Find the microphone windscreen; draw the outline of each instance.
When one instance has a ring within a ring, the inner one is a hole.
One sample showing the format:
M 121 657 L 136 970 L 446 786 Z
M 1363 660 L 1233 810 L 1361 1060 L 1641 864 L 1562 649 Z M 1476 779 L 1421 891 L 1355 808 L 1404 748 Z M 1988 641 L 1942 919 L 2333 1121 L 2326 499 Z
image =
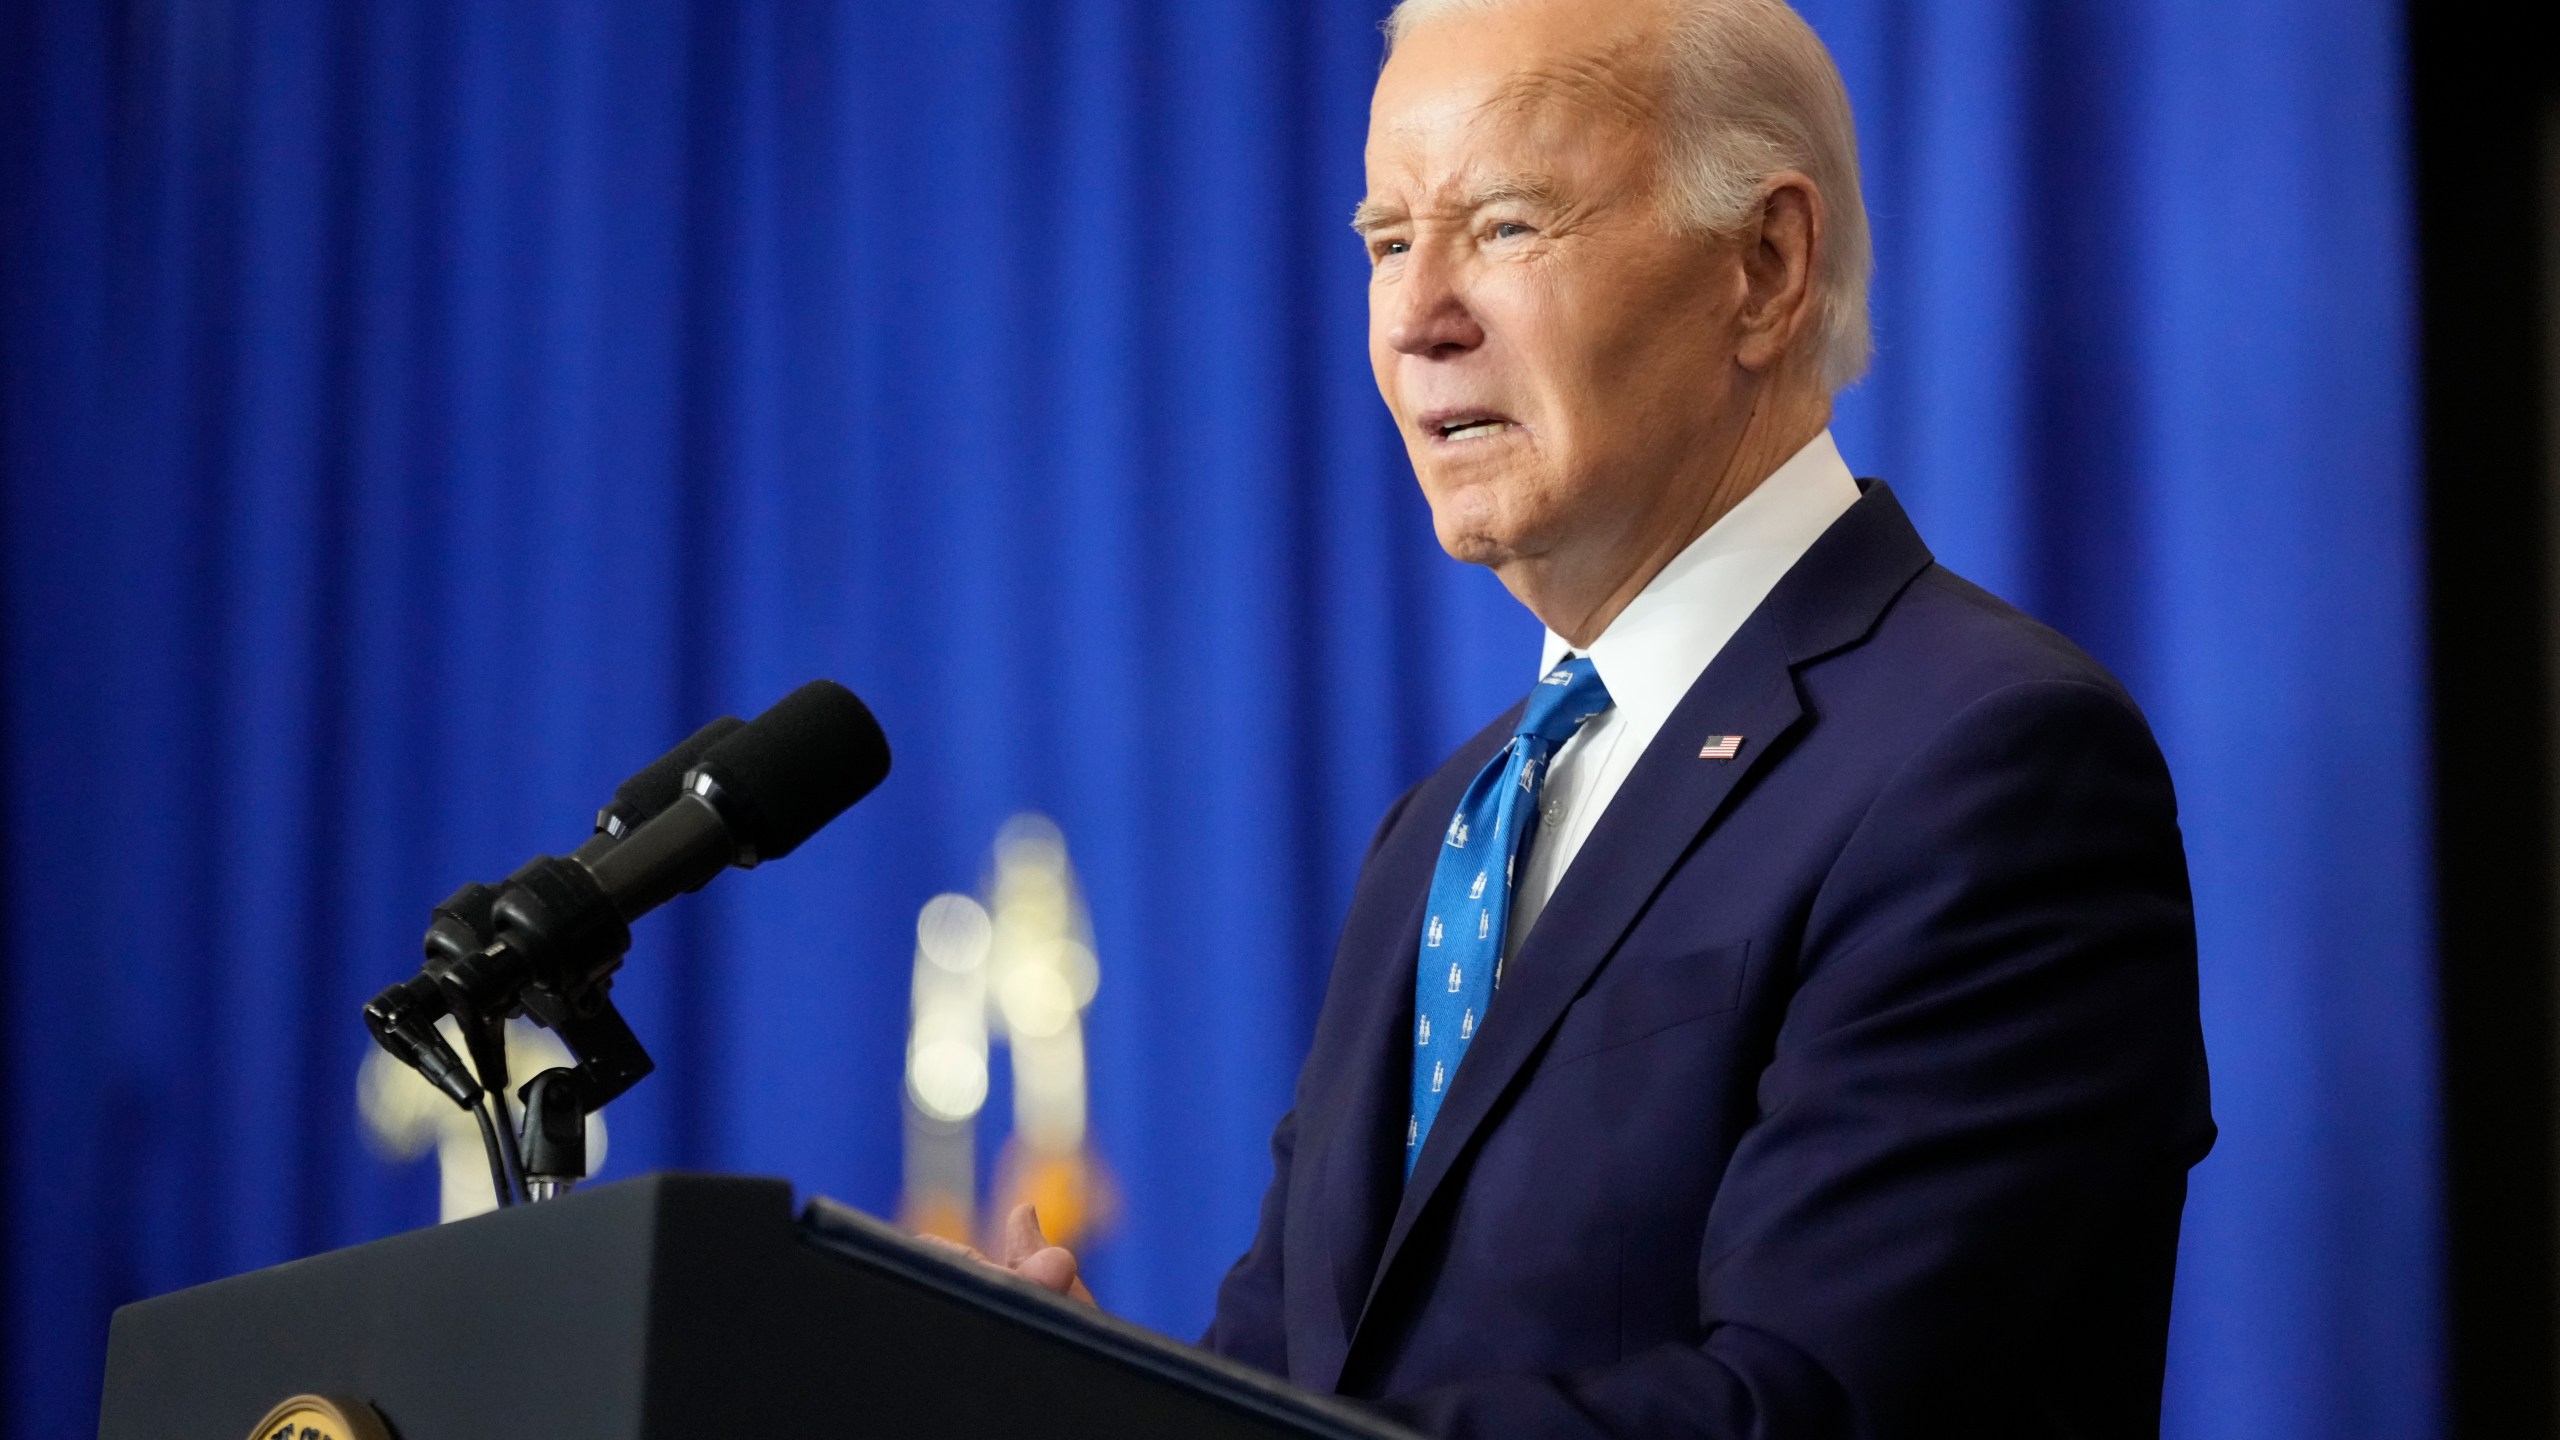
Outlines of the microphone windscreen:
M 704 754 L 697 768 L 711 776 L 724 792 L 736 839 L 760 861 L 783 857 L 878 785 L 891 768 L 887 739 L 867 707 L 845 687 L 823 678 L 803 685 Z
M 596 829 L 617 836 L 650 819 L 671 804 L 681 792 L 682 779 L 715 744 L 742 729 L 746 723 L 733 716 L 723 716 L 710 721 L 617 788 L 610 805 L 599 813 Z

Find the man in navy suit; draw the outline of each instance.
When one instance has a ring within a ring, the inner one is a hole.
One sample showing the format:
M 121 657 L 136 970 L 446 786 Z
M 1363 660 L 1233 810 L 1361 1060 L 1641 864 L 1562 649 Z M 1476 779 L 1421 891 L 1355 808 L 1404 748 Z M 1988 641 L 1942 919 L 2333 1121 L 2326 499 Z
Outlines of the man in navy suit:
M 1371 358 L 1449 553 L 1490 567 L 1549 630 L 1539 688 L 1391 807 L 1365 861 L 1252 1247 L 1226 1279 L 1206 1346 L 1453 1436 L 2118 1436 L 2156 1433 L 2170 1288 L 2187 1171 L 2211 1145 L 2190 900 L 2169 774 L 2122 687 L 2071 643 L 1937 565 L 1885 485 L 1852 480 L 1827 432 L 1832 394 L 1864 367 L 1868 252 L 1847 98 L 1823 46 L 1781 0 L 1407 0 L 1374 98 L 1359 228 L 1373 257 Z M 1064 1289 L 1074 1265 L 1016 1216 L 1015 1266 Z

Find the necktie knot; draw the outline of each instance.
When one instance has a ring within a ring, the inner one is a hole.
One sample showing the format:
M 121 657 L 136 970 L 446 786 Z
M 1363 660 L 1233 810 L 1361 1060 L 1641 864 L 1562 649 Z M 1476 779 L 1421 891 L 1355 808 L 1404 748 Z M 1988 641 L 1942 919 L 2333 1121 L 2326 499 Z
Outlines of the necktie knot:
M 1532 691 L 1514 736 L 1534 736 L 1556 746 L 1574 734 L 1581 724 L 1611 707 L 1613 701 L 1589 657 L 1576 654 L 1555 666 Z

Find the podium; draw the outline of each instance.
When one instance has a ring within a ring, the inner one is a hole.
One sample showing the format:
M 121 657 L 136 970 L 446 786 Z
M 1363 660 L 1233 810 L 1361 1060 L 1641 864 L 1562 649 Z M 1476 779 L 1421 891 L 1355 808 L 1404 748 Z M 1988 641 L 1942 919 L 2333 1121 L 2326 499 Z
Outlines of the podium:
M 392 1440 L 661 1440 L 728 1435 L 882 1437 L 1109 1437 L 1411 1439 L 1413 1433 L 1359 1409 L 1159 1336 L 985 1267 L 961 1263 L 843 1205 L 816 1199 L 795 1219 L 788 1184 L 777 1180 L 660 1173 L 353 1247 L 127 1305 L 113 1316 L 100 1440 L 242 1440 L 288 1397 L 320 1394 L 378 1414 Z

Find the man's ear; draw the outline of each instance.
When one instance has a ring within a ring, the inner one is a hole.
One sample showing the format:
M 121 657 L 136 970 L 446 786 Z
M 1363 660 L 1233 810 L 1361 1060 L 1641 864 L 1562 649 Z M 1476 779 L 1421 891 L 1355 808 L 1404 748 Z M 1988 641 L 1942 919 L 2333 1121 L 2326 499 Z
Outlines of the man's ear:
M 1738 322 L 1737 361 L 1747 369 L 1765 374 L 1801 350 L 1800 340 L 1812 326 L 1815 308 L 1813 274 L 1823 241 L 1826 216 L 1821 195 L 1809 177 L 1795 171 L 1781 171 L 1765 181 L 1762 204 L 1754 226 L 1745 232 L 1743 256 L 1745 294 Z

